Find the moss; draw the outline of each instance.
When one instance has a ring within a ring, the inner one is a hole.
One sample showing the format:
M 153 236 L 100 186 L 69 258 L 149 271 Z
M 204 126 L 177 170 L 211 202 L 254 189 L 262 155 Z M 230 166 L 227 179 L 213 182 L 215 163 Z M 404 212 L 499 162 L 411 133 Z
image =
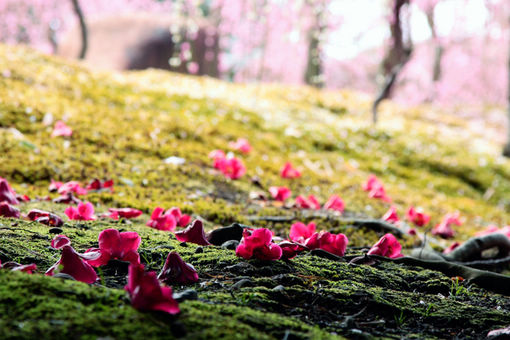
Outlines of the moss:
M 295 220 L 283 223 L 253 221 L 255 227 L 270 227 L 280 236 L 286 236 L 292 221 L 316 222 L 319 230 L 345 233 L 350 241 L 348 255 L 361 255 L 361 249 L 372 244 L 386 231 L 354 226 L 328 218 L 309 218 L 294 208 L 269 201 L 251 201 L 251 191 L 267 192 L 269 185 L 288 185 L 295 196 L 315 194 L 322 203 L 332 194 L 340 194 L 348 205 L 346 215 L 380 218 L 390 204 L 370 199 L 360 188 L 370 172 L 381 177 L 401 216 L 410 205 L 419 205 L 432 215 L 432 226 L 447 212 L 459 210 L 466 220 L 455 240 L 464 240 L 490 221 L 499 225 L 510 219 L 507 193 L 510 188 L 508 164 L 490 153 L 472 151 L 476 139 L 460 132 L 468 125 L 447 114 L 437 118 L 428 108 L 402 109 L 386 105 L 382 124 L 377 130 L 369 125 L 369 102 L 356 93 L 319 91 L 302 87 L 234 85 L 212 80 L 153 71 L 120 74 L 98 73 L 23 48 L 0 46 L 0 176 L 7 178 L 16 190 L 33 198 L 47 196 L 50 179 L 88 181 L 93 178 L 112 178 L 115 182 L 115 192 L 92 193 L 83 198 L 94 203 L 98 214 L 110 207 L 135 207 L 145 214 L 132 221 L 68 222 L 61 228 L 80 252 L 97 245 L 98 232 L 108 227 L 139 232 L 142 238 L 140 255 L 149 270 L 159 271 L 169 251 L 175 250 L 198 270 L 201 282 L 190 287 L 198 291 L 199 300 L 181 302 L 182 314 L 174 318 L 156 313 L 143 313 L 132 309 L 122 289 L 126 275 L 106 267 L 101 273 L 105 288 L 40 276 L 60 255 L 49 247 L 51 228 L 35 223 L 0 218 L 0 260 L 38 264 L 37 276 L 0 271 L 0 326 L 13 338 L 31 337 L 134 338 L 138 337 L 241 338 L 350 338 L 362 335 L 379 337 L 442 338 L 450 334 L 465 338 L 481 338 L 491 329 L 508 325 L 510 299 L 463 282 L 463 294 L 451 295 L 452 280 L 441 273 L 388 263 L 377 263 L 372 266 L 358 266 L 303 254 L 290 261 L 246 261 L 236 257 L 233 251 L 217 247 L 200 247 L 179 243 L 172 234 L 145 227 L 148 216 L 156 206 L 177 207 L 205 221 L 206 230 L 236 222 L 249 224 L 249 216 L 295 216 Z M 212 168 L 208 153 L 213 149 L 228 149 L 228 142 L 241 137 L 248 138 L 255 152 L 241 156 L 247 167 L 248 174 L 238 181 L 228 180 Z M 53 120 L 64 119 L 74 130 L 72 138 L 51 138 L 52 124 L 46 126 L 43 119 L 51 115 Z M 49 210 L 62 216 L 66 206 L 42 200 L 19 205 L 24 214 L 34 207 Z M 288 160 L 303 170 L 302 178 L 283 181 L 279 175 L 280 166 Z M 186 163 L 176 166 L 163 161 L 170 156 L 183 157 Z M 417 239 L 403 236 L 401 243 L 410 248 Z M 437 241 L 436 249 L 447 245 Z M 187 287 L 173 287 L 177 292 Z

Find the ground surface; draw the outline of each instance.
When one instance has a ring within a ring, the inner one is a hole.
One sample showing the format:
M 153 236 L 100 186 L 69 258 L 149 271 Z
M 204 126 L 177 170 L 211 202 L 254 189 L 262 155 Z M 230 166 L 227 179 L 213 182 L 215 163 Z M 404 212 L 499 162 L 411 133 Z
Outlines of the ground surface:
M 113 178 L 116 192 L 91 193 L 84 198 L 95 204 L 98 214 L 110 207 L 131 207 L 143 210 L 145 214 L 131 222 L 104 220 L 93 222 L 67 221 L 60 231 L 29 221 L 0 219 L 0 261 L 35 262 L 41 274 L 57 260 L 61 253 L 48 247 L 54 232 L 68 235 L 79 252 L 97 245 L 99 231 L 111 227 L 124 231 L 137 231 L 142 237 L 140 256 L 149 269 L 159 271 L 169 250 L 174 249 L 198 270 L 201 282 L 189 287 L 173 286 L 175 293 L 191 288 L 198 292 L 198 299 L 181 302 L 182 314 L 172 317 L 153 312 L 142 313 L 132 308 L 124 290 L 126 270 L 109 265 L 101 271 L 101 283 L 91 286 L 75 281 L 0 270 L 0 327 L 5 338 L 68 337 L 125 339 L 156 337 L 286 339 L 361 337 L 412 338 L 481 338 L 487 331 L 510 325 L 510 299 L 465 282 L 457 284 L 447 275 L 431 270 L 382 261 L 370 265 L 355 265 L 306 253 L 288 261 L 269 262 L 239 259 L 232 250 L 214 246 L 204 247 L 179 243 L 172 234 L 144 226 L 153 208 L 179 206 L 185 212 L 204 220 L 207 231 L 236 222 L 273 229 L 278 236 L 286 237 L 293 221 L 316 221 L 319 230 L 345 233 L 349 239 L 348 256 L 360 255 L 387 231 L 349 223 L 349 217 L 380 218 L 390 204 L 368 198 L 361 187 L 369 173 L 375 173 L 384 183 L 401 216 L 410 205 L 420 206 L 432 215 L 432 226 L 446 213 L 458 210 L 466 223 L 457 229 L 456 240 L 464 241 L 491 222 L 503 226 L 509 221 L 510 162 L 496 156 L 496 146 L 477 126 L 429 108 L 404 109 L 388 104 L 382 112 L 381 125 L 375 130 L 369 125 L 368 100 L 350 92 L 318 92 L 312 89 L 275 86 L 245 86 L 154 71 L 126 74 L 101 74 L 23 49 L 0 46 L 0 176 L 8 179 L 16 191 L 34 198 L 47 195 L 50 179 L 63 181 Z M 345 199 L 347 218 L 317 217 L 281 204 L 251 200 L 250 192 L 266 192 L 270 185 L 288 185 L 295 195 L 313 193 L 323 202 L 333 193 Z M 228 143 L 240 137 L 248 138 L 254 149 L 249 156 L 241 156 L 249 171 L 238 181 L 228 180 L 212 168 L 208 153 L 214 149 L 228 150 Z M 45 121 L 63 119 L 75 130 L 71 138 L 51 138 L 52 124 L 45 126 Z M 37 201 L 19 205 L 23 213 L 35 208 L 50 210 L 62 216 L 66 205 Z M 304 171 L 301 179 L 281 180 L 279 170 L 288 159 Z M 422 242 L 419 237 L 400 236 L 406 252 Z M 287 216 L 284 222 L 253 220 L 253 216 Z M 174 155 L 186 160 L 182 165 L 167 164 L 164 160 Z M 432 240 L 437 251 L 452 241 Z

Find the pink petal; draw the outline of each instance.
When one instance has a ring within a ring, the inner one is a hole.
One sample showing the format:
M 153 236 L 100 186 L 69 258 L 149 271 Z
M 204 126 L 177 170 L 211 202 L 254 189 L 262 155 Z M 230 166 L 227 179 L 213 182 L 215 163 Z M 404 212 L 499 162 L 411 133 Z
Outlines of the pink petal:
M 71 245 L 71 241 L 70 240 L 67 236 L 63 235 L 58 235 L 54 237 L 51 242 L 51 247 L 55 249 L 60 249 L 64 247 L 65 246 Z
M 204 230 L 202 221 L 198 220 L 194 220 L 190 226 L 185 229 L 181 231 L 175 232 L 176 239 L 182 242 L 187 242 L 194 243 L 200 245 L 210 245 L 206 238 Z
M 193 266 L 183 261 L 177 252 L 173 251 L 168 254 L 168 255 L 163 268 L 158 276 L 158 279 L 167 284 L 189 284 L 193 283 L 198 282 L 199 278 L 197 273 Z
M 6 180 L 2 178 L 0 178 L 0 202 L 5 202 L 14 205 L 20 204 L 16 197 L 16 195 L 14 191 L 10 186 Z
M 307 225 L 301 222 L 296 222 L 291 226 L 289 236 L 291 240 L 298 242 L 303 242 L 307 239 L 311 237 L 315 232 L 316 227 L 315 223 L 311 222 Z
M 340 211 L 338 212 L 343 212 L 345 208 L 345 204 L 343 200 L 337 195 L 332 195 L 329 199 L 324 205 L 324 209 L 331 210 Z
M 97 281 L 97 275 L 93 268 L 81 258 L 79 254 L 70 246 L 64 246 L 62 249 L 62 254 L 60 260 L 45 273 L 50 276 L 54 275 L 54 271 L 61 265 L 63 266 L 60 272 L 67 274 L 71 276 L 75 279 L 82 282 L 89 283 L 93 283 Z
M 401 250 L 402 246 L 393 234 L 388 233 L 381 237 L 380 239 L 369 251 L 366 255 L 377 255 L 391 258 L 395 258 L 402 257 Z
M 13 218 L 20 218 L 20 211 L 16 208 L 10 205 L 9 203 L 5 202 L 0 202 L 0 217 Z

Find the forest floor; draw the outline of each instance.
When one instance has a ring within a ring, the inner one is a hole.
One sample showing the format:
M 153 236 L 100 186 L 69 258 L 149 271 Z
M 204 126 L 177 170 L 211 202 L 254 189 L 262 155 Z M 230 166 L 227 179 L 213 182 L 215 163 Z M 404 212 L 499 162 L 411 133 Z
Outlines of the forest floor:
M 510 222 L 510 161 L 499 156 L 501 147 L 492 136 L 502 130 L 499 118 L 484 123 L 429 107 L 404 108 L 388 102 L 382 108 L 377 129 L 370 124 L 369 98 L 349 91 L 318 91 L 310 88 L 274 85 L 243 85 L 152 70 L 128 73 L 95 73 L 75 64 L 22 48 L 0 45 L 0 177 L 6 178 L 16 191 L 33 199 L 17 207 L 24 213 L 36 208 L 54 212 L 66 221 L 60 229 L 25 220 L 0 218 L 0 260 L 38 264 L 34 275 L 0 269 L 0 338 L 150 338 L 235 339 L 416 338 L 483 338 L 490 330 L 510 326 L 510 298 L 466 280 L 459 282 L 446 273 L 409 264 L 378 260 L 364 266 L 316 252 L 303 253 L 290 260 L 267 261 L 242 259 L 226 246 L 202 246 L 176 241 L 174 234 L 145 226 L 154 207 L 176 207 L 203 221 L 207 231 L 237 223 L 270 229 L 285 239 L 293 222 L 317 222 L 317 229 L 346 234 L 349 240 L 346 259 L 363 254 L 388 230 L 375 224 L 356 223 L 361 219 L 380 219 L 391 204 L 368 197 L 362 186 L 371 173 L 381 179 L 401 218 L 410 206 L 418 206 L 433 217 L 428 227 L 419 228 L 416 236 L 394 231 L 408 255 L 414 247 L 441 251 L 455 241 L 464 242 L 491 223 L 502 227 Z M 175 293 L 192 290 L 180 303 L 181 313 L 173 317 L 160 312 L 142 312 L 133 308 L 125 291 L 127 268 L 110 264 L 100 271 L 101 282 L 93 285 L 41 275 L 60 257 L 60 252 L 49 246 L 55 233 L 67 235 L 78 252 L 96 246 L 99 232 L 107 228 L 138 232 L 142 239 L 139 253 L 147 269 L 159 272 L 169 250 L 175 250 L 198 271 L 200 282 L 190 286 L 172 286 Z M 145 213 L 134 220 L 67 221 L 64 212 L 67 206 L 36 198 L 59 196 L 48 192 L 50 180 L 88 182 L 93 178 L 115 180 L 114 192 L 102 191 L 80 197 L 94 204 L 97 216 L 112 207 L 133 207 Z M 267 187 L 285 185 L 292 189 L 293 196 L 314 194 L 323 203 L 334 193 L 342 197 L 347 205 L 343 216 L 306 211 L 270 199 Z M 249 155 L 236 153 L 247 167 L 247 174 L 238 180 L 229 180 L 213 168 L 208 153 L 215 149 L 229 150 L 229 142 L 246 137 L 254 148 Z M 464 222 L 451 240 L 432 237 L 429 231 L 446 213 L 458 211 Z M 51 137 L 54 121 L 63 119 L 74 131 L 70 138 Z M 280 168 L 289 160 L 304 173 L 298 179 L 281 179 Z M 486 108 L 491 117 L 499 117 L 495 108 Z M 508 266 L 497 269 L 507 274 Z

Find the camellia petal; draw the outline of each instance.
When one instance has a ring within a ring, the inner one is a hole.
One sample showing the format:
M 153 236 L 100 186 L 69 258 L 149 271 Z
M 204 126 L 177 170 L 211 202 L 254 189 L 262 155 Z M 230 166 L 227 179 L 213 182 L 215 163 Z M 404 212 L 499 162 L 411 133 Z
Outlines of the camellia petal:
M 289 179 L 293 179 L 301 177 L 301 172 L 294 168 L 290 162 L 286 162 L 284 166 L 282 168 L 280 172 L 280 176 L 283 178 Z
M 190 226 L 183 230 L 174 233 L 178 241 L 184 242 L 188 242 L 197 244 L 205 246 L 210 244 L 206 238 L 204 230 L 202 221 L 198 220 L 194 220 Z
M 129 264 L 128 284 L 124 287 L 130 297 L 132 306 L 139 310 L 156 310 L 172 314 L 176 314 L 180 312 L 178 304 L 172 297 L 172 289 L 169 287 L 165 287 L 160 285 L 155 272 L 145 272 L 143 264 Z
M 71 276 L 75 279 L 82 282 L 89 283 L 93 283 L 97 281 L 97 275 L 94 269 L 86 262 L 82 258 L 71 246 L 67 245 L 62 247 L 62 253 L 61 257 L 57 263 L 50 267 L 46 273 L 46 275 L 52 276 L 55 274 L 55 270 L 61 266 L 62 266 L 61 273 L 67 274 Z
M 67 236 L 63 235 L 58 235 L 54 237 L 51 242 L 51 247 L 55 249 L 60 249 L 64 247 L 65 246 L 71 245 L 71 241 L 70 240 Z
M 311 222 L 307 225 L 301 222 L 297 222 L 293 224 L 292 225 L 290 229 L 289 238 L 293 241 L 303 243 L 315 233 L 316 227 L 315 223 Z
M 400 221 L 399 217 L 398 216 L 397 211 L 395 206 L 391 206 L 389 210 L 386 212 L 382 218 L 384 220 L 391 223 L 396 223 Z
M 430 216 L 425 214 L 420 210 L 413 207 L 410 207 L 408 211 L 406 216 L 411 222 L 420 227 L 426 225 L 430 220 Z
M 16 194 L 9 184 L 6 180 L 0 177 L 0 202 L 4 202 L 8 203 L 12 205 L 16 205 L 20 203 L 16 197 Z
M 195 269 L 191 264 L 184 262 L 177 252 L 173 251 L 168 254 L 168 255 L 163 268 L 158 276 L 159 280 L 167 284 L 190 284 L 198 282 L 199 278 L 198 274 Z
M 240 243 L 236 249 L 236 255 L 248 259 L 255 258 L 263 260 L 276 260 L 281 258 L 282 254 L 282 250 L 280 246 L 272 242 L 272 234 L 270 230 L 265 228 L 260 228 L 252 231 L 246 229 L 243 233 L 243 237 Z
M 291 195 L 291 191 L 290 189 L 286 187 L 281 186 L 283 187 L 271 186 L 273 187 L 269 187 L 269 191 L 273 198 L 274 199 L 278 201 L 284 201 L 290 197 Z
M 324 209 L 331 210 L 340 211 L 338 212 L 343 212 L 345 208 L 345 204 L 343 200 L 337 195 L 332 195 L 324 205 Z
M 6 202 L 0 202 L 0 217 L 13 218 L 20 218 L 20 212 L 19 210 L 8 203 Z
M 394 235 L 388 233 L 381 237 L 380 239 L 369 251 L 366 255 L 377 255 L 391 258 L 395 258 L 402 257 L 401 251 L 402 247 L 401 245 Z

